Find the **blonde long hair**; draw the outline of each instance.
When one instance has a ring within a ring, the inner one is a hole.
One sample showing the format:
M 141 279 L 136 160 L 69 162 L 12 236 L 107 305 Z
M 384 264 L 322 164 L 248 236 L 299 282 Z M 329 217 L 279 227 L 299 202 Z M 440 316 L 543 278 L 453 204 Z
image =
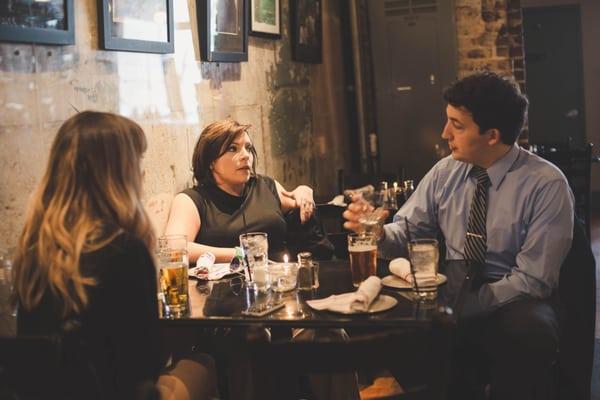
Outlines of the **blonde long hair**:
M 127 118 L 108 113 L 84 111 L 63 122 L 53 142 L 46 171 L 30 202 L 23 231 L 15 255 L 13 303 L 28 310 L 38 305 L 48 290 L 61 301 L 63 316 L 78 314 L 89 304 L 86 288 L 96 283 L 93 277 L 82 275 L 80 268 L 81 255 L 103 248 L 122 232 L 128 232 L 142 239 L 151 251 L 154 241 L 154 237 L 150 222 L 141 202 L 142 178 L 140 162 L 147 145 L 144 133 L 140 126 Z

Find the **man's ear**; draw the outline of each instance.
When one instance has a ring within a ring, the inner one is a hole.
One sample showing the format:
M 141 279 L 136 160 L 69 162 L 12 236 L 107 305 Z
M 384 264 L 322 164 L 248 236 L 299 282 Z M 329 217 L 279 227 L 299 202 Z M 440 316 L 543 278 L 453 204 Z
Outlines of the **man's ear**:
M 495 128 L 494 128 L 487 130 L 485 134 L 488 135 L 488 144 L 490 145 L 494 145 L 500 143 L 501 143 L 501 135 L 499 130 Z

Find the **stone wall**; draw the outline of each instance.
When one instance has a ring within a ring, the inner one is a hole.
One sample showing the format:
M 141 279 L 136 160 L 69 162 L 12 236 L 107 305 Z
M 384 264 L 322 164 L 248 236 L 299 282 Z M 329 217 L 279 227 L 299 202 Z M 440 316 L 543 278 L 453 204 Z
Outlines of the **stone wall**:
M 522 17 L 519 0 L 456 0 L 456 17 L 459 77 L 463 77 L 477 70 L 488 69 L 514 76 L 519 82 L 524 82 L 524 73 L 522 39 Z
M 259 154 L 258 172 L 269 174 L 290 189 L 301 182 L 314 185 L 318 194 L 332 195 L 335 190 L 335 171 L 343 166 L 347 151 L 344 98 L 339 95 L 344 85 L 339 66 L 343 61 L 335 49 L 340 49 L 337 16 L 339 1 L 326 1 L 323 8 L 324 62 L 315 66 L 291 61 L 288 1 L 282 0 L 283 38 L 279 40 L 250 37 L 248 63 L 199 63 L 194 39 L 195 19 L 189 16 L 188 5 L 195 1 L 174 0 L 175 30 L 175 54 L 162 55 L 98 50 L 97 0 L 76 0 L 75 4 L 76 46 L 48 46 L 0 43 L 0 230 L 0 250 L 14 246 L 21 230 L 27 201 L 43 173 L 54 134 L 63 121 L 79 110 L 92 109 L 119 113 L 135 120 L 145 129 L 149 144 L 143 163 L 146 205 L 157 231 L 162 233 L 173 194 L 192 184 L 190 167 L 191 153 L 203 127 L 214 120 L 229 117 L 252 125 L 250 132 Z
M 458 71 L 459 77 L 464 77 L 478 70 L 488 69 L 506 75 L 513 76 L 525 91 L 525 71 L 523 41 L 522 16 L 520 0 L 456 0 L 456 18 L 458 61 Z M 521 143 L 527 143 L 527 136 L 525 131 L 520 138 Z

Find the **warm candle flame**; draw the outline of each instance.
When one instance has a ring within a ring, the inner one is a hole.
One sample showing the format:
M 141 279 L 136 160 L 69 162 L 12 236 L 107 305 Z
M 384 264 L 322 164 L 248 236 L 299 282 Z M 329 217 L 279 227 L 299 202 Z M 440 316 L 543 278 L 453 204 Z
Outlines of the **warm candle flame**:
M 283 258 L 284 262 L 285 263 L 287 264 L 289 260 L 289 258 L 287 254 L 285 254 Z

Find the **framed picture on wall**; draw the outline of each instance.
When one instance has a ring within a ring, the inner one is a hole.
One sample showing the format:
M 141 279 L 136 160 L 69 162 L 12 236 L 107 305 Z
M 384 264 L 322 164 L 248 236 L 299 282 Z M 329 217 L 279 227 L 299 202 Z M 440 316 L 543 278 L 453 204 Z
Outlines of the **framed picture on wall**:
M 0 1 L 0 41 L 59 45 L 74 44 L 74 13 L 73 6 L 74 0 L 54 0 L 42 2 L 33 2 L 29 0 L 13 0 L 9 1 Z
M 196 14 L 198 19 L 200 47 L 200 57 L 201 61 L 220 62 L 239 62 L 248 60 L 248 32 L 247 28 L 248 14 L 248 0 L 196 0 Z
M 322 0 L 290 0 L 291 37 L 292 45 L 292 59 L 296 61 L 310 63 L 320 63 L 322 59 Z
M 174 53 L 174 33 L 173 0 L 98 0 L 98 12 L 100 23 L 100 47 L 105 50 L 118 50 L 136 52 L 159 53 Z
M 250 17 L 249 32 L 251 35 L 277 39 L 281 38 L 280 0 L 250 0 Z

